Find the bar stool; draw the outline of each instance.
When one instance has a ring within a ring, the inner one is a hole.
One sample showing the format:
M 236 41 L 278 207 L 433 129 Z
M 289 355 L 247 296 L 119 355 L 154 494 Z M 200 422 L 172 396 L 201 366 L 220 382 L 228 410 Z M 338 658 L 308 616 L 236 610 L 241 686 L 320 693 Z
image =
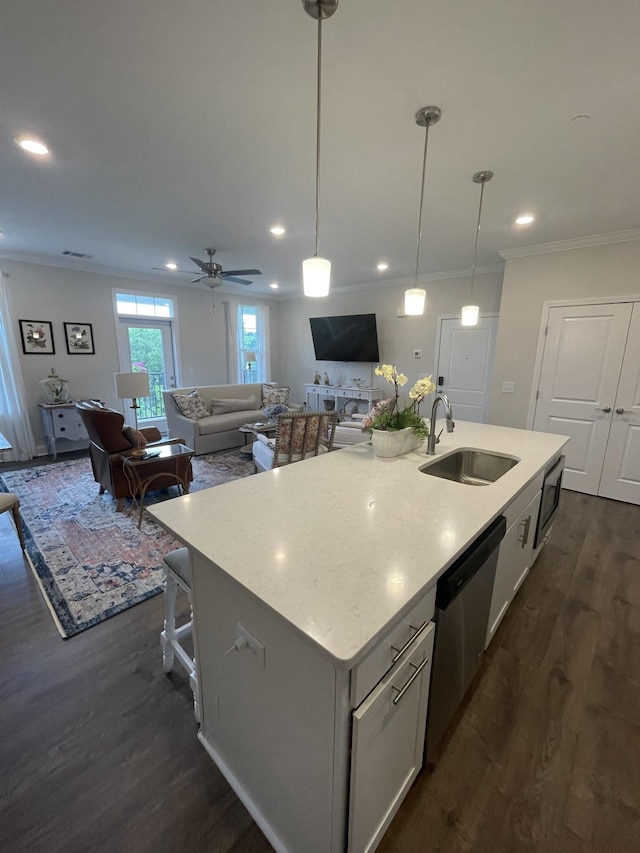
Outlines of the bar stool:
M 191 589 L 191 571 L 188 550 L 185 546 L 169 552 L 165 557 L 163 567 L 165 574 L 164 606 L 165 610 L 164 629 L 161 634 L 161 642 L 163 653 L 163 669 L 166 674 L 172 671 L 175 656 L 187 672 L 194 699 L 194 712 L 196 720 L 200 722 L 199 696 L 196 663 L 188 654 L 181 644 L 181 640 L 192 634 L 193 616 Z M 178 585 L 184 590 L 191 606 L 191 620 L 177 629 L 175 623 L 175 608 Z
M 25 550 L 25 543 L 20 512 L 19 510 L 20 502 L 16 494 L 0 492 L 0 514 L 11 509 L 13 516 L 14 522 L 22 550 Z

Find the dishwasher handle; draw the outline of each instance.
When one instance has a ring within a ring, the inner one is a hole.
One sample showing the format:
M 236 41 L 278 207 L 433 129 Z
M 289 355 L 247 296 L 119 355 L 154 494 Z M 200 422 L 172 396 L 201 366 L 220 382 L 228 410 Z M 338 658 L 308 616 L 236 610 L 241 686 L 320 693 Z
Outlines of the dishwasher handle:
M 436 589 L 436 608 L 443 610 L 459 595 L 467 584 L 497 548 L 506 533 L 506 520 L 504 516 L 499 516 L 472 544 L 452 565 L 438 581 Z

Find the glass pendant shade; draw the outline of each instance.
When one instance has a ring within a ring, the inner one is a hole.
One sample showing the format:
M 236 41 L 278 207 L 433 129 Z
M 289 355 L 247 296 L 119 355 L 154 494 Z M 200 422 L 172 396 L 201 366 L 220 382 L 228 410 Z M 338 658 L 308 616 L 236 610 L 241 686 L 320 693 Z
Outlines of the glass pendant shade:
M 324 297 L 329 294 L 331 269 L 331 262 L 325 258 L 317 257 L 313 257 L 303 261 L 302 265 L 303 271 L 303 291 L 305 296 L 310 297 Z
M 426 292 L 424 289 L 416 288 L 405 290 L 405 314 L 409 316 L 423 315 L 426 296 Z
M 475 326 L 478 324 L 479 310 L 479 306 L 475 305 L 467 305 L 462 307 L 461 316 L 461 326 Z

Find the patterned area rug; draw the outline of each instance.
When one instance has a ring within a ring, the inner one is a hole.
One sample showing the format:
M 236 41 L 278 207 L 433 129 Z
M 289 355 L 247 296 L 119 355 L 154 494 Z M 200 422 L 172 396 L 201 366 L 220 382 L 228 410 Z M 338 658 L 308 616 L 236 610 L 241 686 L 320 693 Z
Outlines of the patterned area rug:
M 100 495 L 92 474 L 89 458 L 84 458 L 7 472 L 0 476 L 0 490 L 17 493 L 20 501 L 29 561 L 62 636 L 68 638 L 162 591 L 164 574 L 161 567 L 163 555 L 179 544 L 146 515 L 139 531 L 137 525 L 138 513 L 115 512 L 116 502 L 107 494 Z M 190 490 L 197 491 L 253 474 L 252 459 L 236 450 L 193 458 L 194 479 Z M 146 496 L 145 505 L 176 497 L 178 492 L 175 487 L 153 492 Z

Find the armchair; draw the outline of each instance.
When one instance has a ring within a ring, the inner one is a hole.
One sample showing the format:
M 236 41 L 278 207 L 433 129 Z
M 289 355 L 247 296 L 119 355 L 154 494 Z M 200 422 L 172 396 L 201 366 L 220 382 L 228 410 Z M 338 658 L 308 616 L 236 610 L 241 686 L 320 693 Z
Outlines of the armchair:
M 123 433 L 124 418 L 121 413 L 86 402 L 80 402 L 75 405 L 90 438 L 90 456 L 94 478 L 100 487 L 99 493 L 109 492 L 117 502 L 116 511 L 121 512 L 125 498 L 131 496 L 130 486 L 123 470 L 122 454 L 135 449 L 135 445 Z M 185 443 L 179 437 L 161 442 L 161 433 L 154 427 L 139 430 L 151 446 L 163 446 L 169 444 Z M 149 473 L 176 472 L 176 460 L 159 460 L 149 462 Z M 179 465 L 184 465 L 184 470 L 179 472 L 185 482 L 191 482 L 193 478 L 189 458 L 177 460 Z M 154 482 L 154 487 L 158 489 L 177 484 L 174 476 L 169 476 L 165 479 L 159 476 Z
M 258 433 L 252 447 L 254 464 L 257 472 L 269 470 L 328 452 L 333 448 L 337 418 L 336 414 L 315 412 L 309 413 L 289 413 L 278 416 L 275 439 Z

